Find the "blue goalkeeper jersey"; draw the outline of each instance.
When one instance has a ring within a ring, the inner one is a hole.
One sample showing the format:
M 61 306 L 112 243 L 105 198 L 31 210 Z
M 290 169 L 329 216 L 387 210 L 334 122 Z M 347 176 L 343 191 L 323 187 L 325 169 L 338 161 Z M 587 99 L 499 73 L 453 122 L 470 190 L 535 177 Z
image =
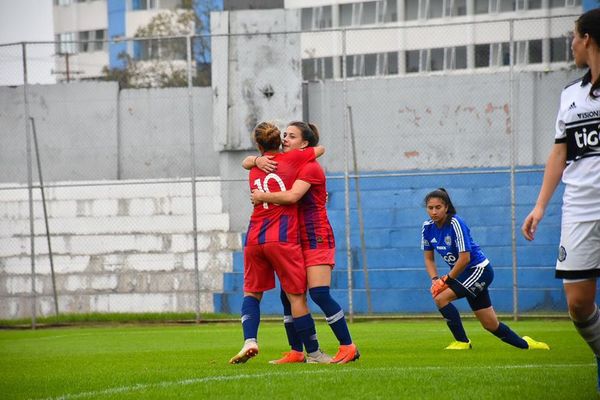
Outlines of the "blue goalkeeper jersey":
M 435 250 L 439 253 L 446 263 L 452 268 L 458 259 L 460 252 L 470 252 L 470 261 L 465 270 L 481 266 L 487 266 L 489 263 L 485 255 L 471 237 L 470 229 L 462 219 L 455 215 L 443 226 L 439 229 L 432 220 L 428 220 L 423 223 L 421 248 L 428 251 Z

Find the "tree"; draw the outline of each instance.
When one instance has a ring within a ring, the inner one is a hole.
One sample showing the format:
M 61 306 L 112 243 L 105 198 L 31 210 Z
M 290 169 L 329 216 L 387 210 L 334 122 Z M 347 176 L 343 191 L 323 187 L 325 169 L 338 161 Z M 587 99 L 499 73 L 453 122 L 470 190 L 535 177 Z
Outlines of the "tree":
M 103 73 L 106 80 L 117 80 L 121 88 L 181 87 L 187 86 L 187 37 L 203 27 L 203 20 L 195 13 L 192 0 L 186 0 L 182 9 L 163 11 L 152 18 L 148 24 L 139 28 L 135 34 L 134 57 L 124 51 L 118 58 L 124 62 L 125 69 L 103 67 Z M 209 41 L 204 37 L 193 37 L 193 68 L 193 85 L 204 86 L 210 85 L 210 68 L 206 68 L 204 54 L 209 54 Z

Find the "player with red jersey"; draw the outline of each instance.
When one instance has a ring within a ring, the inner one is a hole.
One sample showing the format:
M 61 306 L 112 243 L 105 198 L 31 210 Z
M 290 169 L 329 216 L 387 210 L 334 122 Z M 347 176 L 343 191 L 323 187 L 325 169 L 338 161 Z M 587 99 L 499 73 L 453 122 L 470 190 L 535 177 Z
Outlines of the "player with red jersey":
M 327 215 L 326 204 L 327 200 L 326 179 L 323 169 L 315 160 L 302 166 L 291 190 L 285 192 L 273 193 L 254 191 L 252 197 L 253 202 L 266 202 L 278 204 L 299 204 L 300 226 L 302 249 L 307 270 L 307 280 L 311 298 L 323 310 L 327 321 L 340 343 L 339 350 L 330 362 L 335 363 L 346 363 L 358 359 L 360 355 L 356 346 L 352 341 L 342 308 L 330 295 L 331 273 L 335 263 L 335 238 Z M 297 149 L 309 148 L 318 144 L 319 132 L 315 125 L 302 122 L 291 122 L 284 133 L 283 149 L 286 154 Z M 271 361 L 276 364 L 303 362 L 302 343 L 290 320 L 290 306 L 283 292 L 281 298 L 284 308 L 284 323 L 291 348 L 282 359 Z M 262 156 L 257 164 L 267 172 L 278 171 L 280 167 L 277 160 Z
M 300 243 L 297 205 L 280 206 L 272 204 L 262 203 L 255 205 L 250 221 L 244 249 L 244 298 L 242 306 L 242 323 L 245 342 L 240 352 L 229 361 L 233 364 L 243 363 L 258 354 L 257 336 L 260 319 L 260 301 L 264 292 L 275 287 L 274 271 L 278 275 L 282 288 L 291 304 L 291 312 L 295 328 L 298 332 L 302 342 L 310 356 L 317 360 L 325 356 L 319 349 L 314 322 L 306 304 L 306 274 Z M 291 187 L 297 176 L 297 171 L 305 164 L 324 152 L 322 147 L 295 151 L 284 154 L 278 152 L 281 142 L 281 136 L 278 128 L 272 124 L 264 122 L 256 127 L 253 134 L 256 143 L 262 154 L 271 154 L 280 166 L 277 173 L 265 173 L 257 168 L 251 170 L 249 176 L 250 190 L 285 191 Z

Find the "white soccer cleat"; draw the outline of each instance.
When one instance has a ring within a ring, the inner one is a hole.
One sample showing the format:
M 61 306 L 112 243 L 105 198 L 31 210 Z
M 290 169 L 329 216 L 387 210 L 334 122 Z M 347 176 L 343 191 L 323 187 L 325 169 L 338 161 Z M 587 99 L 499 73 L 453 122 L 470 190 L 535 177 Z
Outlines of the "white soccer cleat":
M 255 357 L 259 353 L 259 349 L 256 341 L 250 339 L 245 341 L 244 345 L 238 354 L 231 358 L 229 362 L 231 364 L 239 364 L 247 362 L 251 358 Z
M 332 357 L 328 355 L 319 349 L 318 350 L 314 352 L 307 355 L 306 358 L 306 363 L 318 363 L 327 364 L 331 363 Z

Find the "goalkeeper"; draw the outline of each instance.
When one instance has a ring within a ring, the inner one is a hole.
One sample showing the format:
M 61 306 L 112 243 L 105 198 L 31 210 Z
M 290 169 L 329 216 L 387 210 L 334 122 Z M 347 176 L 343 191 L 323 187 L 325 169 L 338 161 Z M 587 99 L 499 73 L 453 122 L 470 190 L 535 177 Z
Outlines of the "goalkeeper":
M 463 327 L 459 312 L 451 301 L 465 297 L 481 325 L 504 342 L 521 349 L 550 349 L 546 343 L 536 341 L 527 336 L 520 337 L 506 325 L 499 321 L 491 303 L 488 288 L 493 280 L 494 273 L 489 261 L 471 237 L 469 228 L 461 218 L 456 215 L 456 211 L 445 189 L 441 188 L 428 193 L 425 198 L 425 206 L 430 219 L 423 223 L 422 234 L 422 247 L 426 269 L 432 281 L 430 290 L 437 307 L 444 318 L 455 340 L 446 347 L 447 350 L 469 350 L 472 346 Z M 438 276 L 434 255 L 435 249 L 451 269 L 445 276 Z

